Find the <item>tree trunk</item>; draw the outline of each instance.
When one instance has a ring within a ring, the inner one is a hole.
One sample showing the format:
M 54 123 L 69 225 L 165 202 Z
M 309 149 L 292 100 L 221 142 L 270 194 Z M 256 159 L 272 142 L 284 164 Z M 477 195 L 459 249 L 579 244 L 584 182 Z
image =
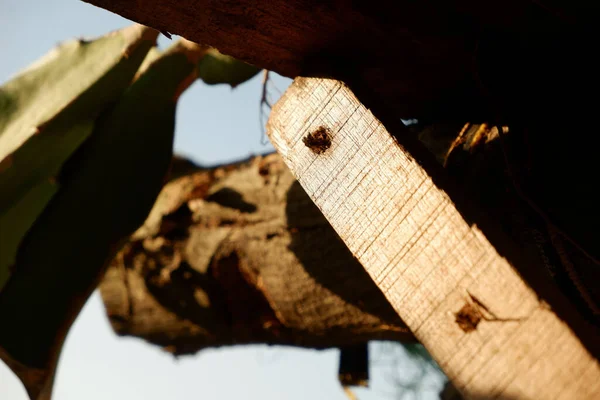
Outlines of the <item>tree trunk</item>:
M 99 286 L 111 324 L 118 334 L 138 336 L 175 354 L 188 354 L 209 346 L 256 343 L 282 344 L 320 348 L 350 345 L 372 340 L 414 341 L 413 337 L 379 290 L 302 189 L 277 155 L 273 154 L 214 169 L 195 168 L 179 160 L 173 173 L 180 176 L 165 187 L 144 226 L 138 230 L 112 263 Z

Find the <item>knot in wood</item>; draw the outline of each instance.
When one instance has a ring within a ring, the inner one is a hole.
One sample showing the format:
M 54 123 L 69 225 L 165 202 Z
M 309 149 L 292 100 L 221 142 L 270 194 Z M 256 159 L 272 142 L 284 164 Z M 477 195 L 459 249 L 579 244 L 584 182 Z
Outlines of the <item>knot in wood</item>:
M 469 303 L 465 303 L 465 304 L 455 315 L 455 321 L 460 328 L 466 333 L 476 330 L 478 325 L 482 319 L 481 313 L 479 311 L 475 306 Z
M 315 154 L 322 154 L 331 147 L 331 132 L 328 128 L 320 125 L 317 129 L 310 133 L 302 139 L 304 144 Z

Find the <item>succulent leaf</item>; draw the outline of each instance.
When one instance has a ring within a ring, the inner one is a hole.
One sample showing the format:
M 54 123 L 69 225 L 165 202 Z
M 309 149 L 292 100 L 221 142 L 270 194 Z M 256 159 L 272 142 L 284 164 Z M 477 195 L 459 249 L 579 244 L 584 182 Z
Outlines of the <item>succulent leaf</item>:
M 106 107 L 114 102 L 130 84 L 141 63 L 156 40 L 157 32 L 141 25 L 135 25 L 90 41 L 74 40 L 63 43 L 5 84 L 0 89 L 0 180 L 0 246 L 2 250 L 0 257 L 0 291 L 9 277 L 9 268 L 14 262 L 18 244 L 37 216 L 41 213 L 56 191 L 56 185 L 47 185 L 48 181 L 57 175 L 65 162 L 91 134 L 94 120 Z M 34 201 L 26 197 L 36 192 L 40 197 Z
M 143 223 L 162 186 L 171 160 L 177 98 L 183 85 L 196 79 L 197 60 L 187 54 L 185 48 L 176 48 L 160 55 L 142 71 L 113 107 L 98 118 L 91 136 L 65 165 L 60 174 L 61 187 L 29 231 L 20 246 L 13 275 L 0 294 L 0 314 L 4 320 L 0 332 L 0 354 L 8 354 L 14 365 L 19 365 L 15 372 L 23 382 L 32 398 L 39 399 L 51 391 L 52 379 L 62 344 L 72 322 L 101 277 L 104 266 L 118 248 L 120 243 Z
M 203 80 L 206 84 L 212 85 L 217 84 L 228 84 L 234 87 L 250 79 L 258 73 L 261 69 L 229 56 L 225 55 L 214 49 L 209 49 L 207 53 L 200 61 L 198 65 L 198 73 L 199 79 Z

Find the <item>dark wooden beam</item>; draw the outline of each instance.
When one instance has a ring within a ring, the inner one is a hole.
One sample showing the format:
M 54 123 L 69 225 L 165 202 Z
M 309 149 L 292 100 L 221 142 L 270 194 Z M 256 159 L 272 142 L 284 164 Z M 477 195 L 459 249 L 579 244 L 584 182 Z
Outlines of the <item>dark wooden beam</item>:
M 273 0 L 269 1 L 231 0 L 86 0 L 91 3 L 138 22 L 212 46 L 232 56 L 290 77 L 301 76 L 332 77 L 344 81 L 360 95 L 362 85 L 401 118 L 419 118 L 433 120 L 481 120 L 493 118 L 523 118 L 523 113 L 538 115 L 549 106 L 562 107 L 573 104 L 573 80 L 582 83 L 596 82 L 594 68 L 579 65 L 597 65 L 589 54 L 594 36 L 586 24 L 598 11 L 599 6 L 562 1 L 519 0 L 479 2 L 469 0 L 445 1 L 359 1 Z M 568 88 L 555 84 L 562 76 L 569 81 Z M 517 87 L 522 95 L 514 94 Z M 538 112 L 531 112 L 532 105 Z

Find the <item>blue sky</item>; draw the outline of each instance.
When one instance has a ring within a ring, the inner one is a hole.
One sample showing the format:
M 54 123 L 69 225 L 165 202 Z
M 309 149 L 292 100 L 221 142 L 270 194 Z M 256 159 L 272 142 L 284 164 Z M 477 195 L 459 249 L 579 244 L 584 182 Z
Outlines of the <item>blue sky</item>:
M 338 350 L 313 351 L 279 347 L 251 346 L 202 351 L 198 355 L 176 359 L 156 348 L 134 338 L 117 338 L 109 327 L 99 295 L 95 293 L 88 302 L 70 332 L 60 361 L 54 395 L 57 400 L 90 400 L 241 399 L 248 400 L 310 399 L 347 400 L 336 378 L 338 357 Z M 261 76 L 257 77 L 233 90 L 224 85 L 208 86 L 198 82 L 181 97 L 178 108 L 175 142 L 175 150 L 203 165 L 210 165 L 232 161 L 273 150 L 271 146 L 262 142 L 259 115 L 259 101 L 261 93 Z M 61 41 L 78 36 L 93 37 L 132 23 L 107 11 L 76 0 L 0 0 L 0 82 L 4 82 L 18 71 L 37 59 Z M 391 381 L 399 372 L 382 367 L 372 371 L 372 389 L 360 389 L 356 391 L 360 399 L 366 400 L 399 398 Z M 26 400 L 24 389 L 0 361 L 0 399 Z M 433 374 L 426 379 L 425 386 L 432 386 L 434 390 L 421 390 L 419 398 L 434 398 L 440 379 Z M 274 100 L 277 96 L 277 89 L 283 92 L 291 80 L 274 75 L 270 89 Z M 401 373 L 407 376 L 416 372 L 407 366 Z M 162 37 L 159 43 L 168 45 L 169 41 Z

